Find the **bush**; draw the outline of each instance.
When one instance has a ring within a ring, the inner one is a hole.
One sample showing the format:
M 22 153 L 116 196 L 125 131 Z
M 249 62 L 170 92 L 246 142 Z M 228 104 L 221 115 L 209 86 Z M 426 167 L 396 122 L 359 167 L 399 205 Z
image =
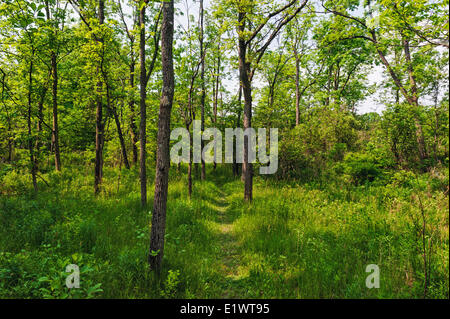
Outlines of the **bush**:
M 416 179 L 416 175 L 413 172 L 409 171 L 402 170 L 395 172 L 391 178 L 390 179 L 390 184 L 395 187 L 410 187 L 410 188 L 414 187 L 414 184 Z
M 350 175 L 352 181 L 355 185 L 359 185 L 364 184 L 368 182 L 373 182 L 377 178 L 382 177 L 382 171 L 379 166 L 378 162 L 371 155 L 364 153 L 349 153 L 345 156 L 343 164 L 338 166 L 338 170 L 340 170 L 344 173 Z
M 331 162 L 339 161 L 343 159 L 346 152 L 354 149 L 357 138 L 355 127 L 357 123 L 352 114 L 342 114 L 324 107 L 311 110 L 307 121 L 287 132 L 282 132 L 279 145 L 279 167 L 277 175 L 282 178 L 300 178 L 306 180 L 319 177 L 328 170 Z
M 448 195 L 449 193 L 449 169 L 450 168 L 446 167 L 442 169 L 437 168 L 433 168 L 430 170 L 431 180 L 431 187 L 433 191 L 441 191 Z

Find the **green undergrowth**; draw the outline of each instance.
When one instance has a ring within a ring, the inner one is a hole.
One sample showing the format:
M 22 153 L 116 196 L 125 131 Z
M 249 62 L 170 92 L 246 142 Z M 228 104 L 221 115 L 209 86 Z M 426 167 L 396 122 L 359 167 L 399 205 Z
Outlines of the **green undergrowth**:
M 147 264 L 153 193 L 153 176 L 149 176 L 148 195 L 148 208 L 141 210 L 139 202 L 139 175 L 136 167 L 130 170 L 105 168 L 101 194 L 94 197 L 92 168 L 83 166 L 64 167 L 62 173 L 48 172 L 41 175 L 38 194 L 31 193 L 29 175 L 12 170 L 2 173 L 0 188 L 0 298 L 423 298 L 448 298 L 449 259 L 448 252 L 448 196 L 438 187 L 433 187 L 433 178 L 427 173 L 414 179 L 406 173 L 392 176 L 383 183 L 346 184 L 339 180 L 327 183 L 303 183 L 255 177 L 252 204 L 243 203 L 243 183 L 229 173 L 230 167 L 208 168 L 206 182 L 194 177 L 193 199 L 188 199 L 185 167 L 171 169 L 167 215 L 167 225 L 163 269 L 159 277 L 150 271 Z M 77 264 L 80 269 L 80 289 L 68 289 L 65 284 L 68 264 Z M 380 289 L 368 289 L 365 284 L 368 264 L 377 264 L 380 270 Z M 426 220 L 426 245 L 427 269 L 424 268 L 422 233 L 422 218 L 421 202 Z

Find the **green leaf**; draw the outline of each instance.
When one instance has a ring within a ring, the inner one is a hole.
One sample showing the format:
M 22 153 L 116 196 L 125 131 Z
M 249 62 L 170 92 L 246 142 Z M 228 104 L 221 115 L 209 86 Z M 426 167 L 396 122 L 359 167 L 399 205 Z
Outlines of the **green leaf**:
M 155 257 L 159 254 L 160 250 L 154 251 L 152 250 L 150 253 L 151 256 L 154 257 Z

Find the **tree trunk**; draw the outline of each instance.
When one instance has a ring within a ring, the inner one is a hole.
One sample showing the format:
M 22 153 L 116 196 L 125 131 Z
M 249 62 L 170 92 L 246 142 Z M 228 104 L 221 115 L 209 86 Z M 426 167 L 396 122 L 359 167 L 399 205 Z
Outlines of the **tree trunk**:
M 98 194 L 100 189 L 100 185 L 102 180 L 103 152 L 103 114 L 102 91 L 103 83 L 101 79 L 98 80 L 97 86 L 96 127 L 96 149 L 95 166 L 94 193 Z M 104 22 L 104 0 L 99 0 L 98 5 L 99 3 L 98 14 L 99 23 L 101 26 Z M 97 66 L 97 74 L 100 79 L 101 66 Z M 103 45 L 103 39 L 101 38 L 97 40 Z M 103 55 L 101 58 L 103 59 Z
M 412 65 L 411 57 L 410 52 L 409 40 L 403 38 L 403 42 L 404 50 L 407 66 L 411 91 L 410 104 L 415 105 L 413 106 L 419 107 L 418 103 L 417 86 Z M 425 141 L 423 130 L 419 118 L 415 115 L 416 139 L 418 144 L 418 148 L 420 159 L 423 160 L 428 158 L 428 154 Z
M 381 50 L 377 48 L 375 48 L 383 64 L 388 71 L 395 84 L 407 101 L 410 104 L 418 107 L 418 103 L 417 88 L 413 71 L 409 47 L 409 43 L 407 39 L 403 38 L 402 40 L 403 44 L 403 48 L 405 56 L 406 61 L 408 65 L 408 72 L 412 95 L 410 95 L 402 84 L 399 78 Z M 425 141 L 422 128 L 419 119 L 415 116 L 416 140 L 418 144 L 418 148 L 419 156 L 422 160 L 427 158 L 428 156 L 426 149 Z M 371 31 L 372 40 L 375 45 L 378 44 L 376 34 L 374 30 Z
M 29 73 L 28 102 L 27 122 L 28 132 L 28 145 L 30 161 L 33 187 L 34 191 L 37 192 L 37 182 L 36 178 L 37 170 L 37 163 L 35 162 L 34 155 L 33 141 L 31 128 L 32 98 L 32 88 L 33 84 L 32 82 L 33 64 L 33 60 L 30 61 Z M 33 56 L 34 54 L 34 48 L 33 50 Z
M 239 37 L 239 69 L 240 79 L 242 86 L 244 98 L 244 119 L 243 124 L 244 130 L 251 127 L 252 107 L 251 84 L 249 79 L 250 69 L 250 64 L 246 60 L 246 52 L 247 46 L 245 38 Z M 248 136 L 244 136 L 244 159 L 242 169 L 244 180 L 244 201 L 252 201 L 252 193 L 253 171 L 252 163 L 249 162 L 248 148 L 249 144 Z M 242 33 L 245 31 L 245 14 L 239 11 L 239 28 Z
M 52 143 L 52 147 L 55 153 L 55 167 L 56 171 L 61 171 L 61 165 L 59 143 L 58 115 L 57 98 L 58 81 L 57 66 L 57 57 L 53 46 L 51 53 L 51 63 L 52 85 L 52 110 L 53 114 L 52 133 L 51 141 Z M 45 5 L 46 11 L 47 21 L 51 20 L 49 1 L 45 1 Z M 50 39 L 51 45 L 55 45 L 54 41 L 55 41 L 54 35 L 52 29 Z
M 204 17 L 203 0 L 200 0 L 200 45 L 201 67 L 201 132 L 205 131 L 205 97 L 206 93 L 205 84 L 205 61 L 203 43 L 203 34 L 204 28 L 203 23 Z M 205 180 L 206 176 L 206 171 L 205 162 L 202 155 L 201 162 L 201 180 Z M 203 151 L 203 138 L 201 141 L 201 148 Z
M 189 199 L 191 199 L 192 193 L 192 162 L 190 159 L 188 166 L 188 193 Z
M 170 140 L 170 120 L 174 90 L 173 52 L 172 51 L 174 26 L 174 4 L 172 0 L 163 3 L 163 17 L 161 33 L 161 50 L 162 64 L 163 84 L 159 116 L 157 142 L 157 158 L 155 180 L 155 187 L 150 246 L 150 251 L 149 260 L 150 268 L 159 273 L 161 268 L 163 255 L 166 217 L 166 209 L 168 190 L 168 182 L 170 162 L 169 144 Z
M 239 177 L 239 165 L 236 160 L 236 153 L 234 150 L 233 155 L 233 175 L 237 177 L 238 175 Z M 243 87 L 239 86 L 238 99 L 239 105 L 239 109 L 240 109 L 241 105 L 242 95 L 242 88 Z M 238 112 L 238 114 L 236 126 L 237 128 L 241 126 L 240 122 L 241 112 L 240 110 Z M 233 146 L 234 144 L 236 139 L 233 136 L 234 141 L 233 142 Z
M 139 15 L 140 41 L 139 53 L 140 57 L 140 124 L 139 128 L 140 146 L 140 174 L 141 196 L 141 206 L 144 207 L 147 205 L 147 189 L 146 158 L 146 89 L 147 83 L 145 61 L 145 5 L 141 7 Z
M 130 165 L 128 159 L 126 149 L 125 142 L 122 131 L 119 116 L 118 116 L 116 108 L 111 105 L 109 85 L 110 84 L 106 83 L 107 91 L 107 102 L 108 110 L 110 110 L 113 114 L 118 134 L 119 140 L 120 143 L 122 156 L 124 164 L 127 169 L 130 169 Z
M 132 96 L 129 102 L 130 112 L 131 112 L 130 119 L 130 131 L 132 146 L 132 151 L 133 155 L 132 160 L 133 164 L 136 164 L 138 160 L 138 152 L 136 144 L 137 144 L 138 140 L 138 136 L 135 117 L 135 105 L 134 96 Z M 130 65 L 130 71 L 129 69 L 130 74 L 129 83 L 131 88 L 134 89 L 135 66 L 135 62 L 133 57 L 132 57 Z M 131 43 L 131 54 L 133 54 L 133 43 Z
M 192 196 L 192 177 L 193 157 L 193 134 L 189 134 L 190 143 L 189 144 L 190 151 L 189 152 L 189 159 L 187 175 L 188 179 L 188 196 L 190 200 Z M 187 132 L 190 132 L 190 123 L 191 121 L 186 120 L 185 125 Z M 192 108 L 191 99 L 191 93 L 190 91 L 188 101 L 189 99 L 188 105 L 190 111 L 189 112 L 191 115 L 191 106 Z M 191 85 L 191 89 L 192 91 L 192 87 Z
M 213 88 L 213 121 L 216 126 L 217 126 L 217 116 L 218 96 L 220 78 L 219 74 L 220 70 L 221 59 L 220 54 L 220 37 L 219 39 L 218 49 L 217 62 L 217 69 L 215 69 L 215 82 Z M 216 154 L 214 154 L 214 158 L 213 169 L 216 170 L 216 165 L 217 167 L 216 160 Z
M 295 78 L 296 94 L 296 126 L 298 126 L 300 122 L 300 83 L 299 79 L 300 75 L 300 60 L 298 56 L 298 52 L 296 46 L 294 46 L 294 51 L 296 70 Z
M 433 151 L 434 164 L 435 166 L 438 162 L 437 150 L 438 142 L 438 130 L 440 125 L 439 120 L 440 116 L 440 112 L 438 109 L 439 86 L 439 85 L 438 81 L 434 87 L 434 98 L 433 96 L 434 102 L 434 121 L 433 134 L 434 138 L 433 145 Z
M 61 171 L 61 162 L 60 157 L 59 140 L 58 117 L 57 93 L 58 82 L 57 65 L 56 55 L 55 52 L 52 52 L 51 55 L 52 79 L 53 80 L 52 87 L 52 106 L 53 118 L 52 137 L 52 141 L 53 147 L 55 154 L 55 167 L 56 171 Z
M 118 133 L 118 135 L 121 147 L 122 155 L 125 167 L 128 169 L 130 169 L 130 165 L 128 160 L 127 153 L 126 149 L 125 142 L 121 128 L 121 127 L 117 111 L 114 106 L 113 110 L 113 113 L 117 129 Z
M 37 131 L 37 135 L 35 143 L 35 150 L 36 148 L 35 156 L 34 161 L 35 159 L 35 165 L 37 171 L 38 169 L 38 162 L 40 155 L 40 149 L 42 145 L 41 136 L 43 120 L 43 107 L 47 89 L 47 86 L 44 84 L 38 105 L 38 114 Z M 9 122 L 8 125 L 9 129 L 11 128 L 11 124 Z

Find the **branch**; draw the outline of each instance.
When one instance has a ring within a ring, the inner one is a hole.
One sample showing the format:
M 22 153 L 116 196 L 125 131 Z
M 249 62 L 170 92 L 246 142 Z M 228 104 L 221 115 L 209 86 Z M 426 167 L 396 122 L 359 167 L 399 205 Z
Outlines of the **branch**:
M 447 43 L 443 42 L 437 42 L 437 43 L 430 40 L 420 31 L 414 28 L 406 21 L 406 17 L 398 10 L 398 7 L 396 3 L 394 6 L 394 10 L 402 19 L 402 20 L 407 28 L 409 30 L 416 34 L 416 35 L 430 44 L 436 46 L 443 46 L 447 48 L 449 48 L 448 39 L 446 39 Z
M 250 80 L 251 80 L 254 74 L 256 67 L 259 63 L 267 48 L 273 40 L 277 35 L 283 26 L 290 22 L 305 6 L 308 0 L 303 0 L 303 1 L 299 8 L 297 8 L 295 12 L 290 15 L 286 15 L 284 19 L 280 22 L 276 28 L 272 33 L 269 38 L 266 42 L 261 48 L 256 51 L 259 54 L 256 60 L 255 66 L 251 72 L 250 73 Z
M 158 31 L 159 22 L 161 17 L 162 11 L 162 5 L 161 5 L 157 18 L 157 20 L 155 24 L 154 32 L 154 36 L 153 36 L 155 48 L 153 54 L 151 63 L 149 69 L 149 71 L 146 76 L 146 83 L 147 83 L 153 71 L 156 62 L 158 51 L 159 53 L 159 42 L 161 31 L 161 30 Z
M 297 2 L 297 0 L 293 0 L 287 4 L 283 7 L 269 14 L 268 16 L 263 23 L 260 24 L 255 30 L 251 36 L 246 42 L 245 44 L 248 45 L 257 35 L 271 18 L 277 15 L 283 11 L 287 9 Z
M 126 22 L 124 16 L 120 0 L 118 0 L 119 14 L 121 18 L 122 22 L 124 26 L 125 31 L 127 35 L 131 42 L 132 41 L 134 40 L 134 36 L 131 34 L 129 30 Z
M 368 28 L 364 21 L 361 20 L 357 18 L 343 13 L 338 11 L 332 10 L 324 6 L 323 1 L 321 3 L 322 6 L 327 12 L 332 13 L 336 15 L 338 15 L 346 18 L 355 21 L 361 25 L 366 29 L 368 29 Z

